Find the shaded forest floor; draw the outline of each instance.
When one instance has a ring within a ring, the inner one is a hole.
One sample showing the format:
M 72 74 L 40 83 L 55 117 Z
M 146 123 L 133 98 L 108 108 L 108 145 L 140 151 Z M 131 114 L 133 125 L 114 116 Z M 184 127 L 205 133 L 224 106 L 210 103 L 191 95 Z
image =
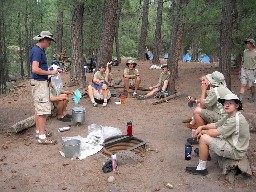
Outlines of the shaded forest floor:
M 193 109 L 187 108 L 186 97 L 180 97 L 158 105 L 152 105 L 154 98 L 142 101 L 127 97 L 125 105 L 116 105 L 114 97 L 106 109 L 101 106 L 94 108 L 88 98 L 83 98 L 80 104 L 86 107 L 86 120 L 84 124 L 78 127 L 74 126 L 70 131 L 59 133 L 56 128 L 65 126 L 69 124 L 60 122 L 55 119 L 47 119 L 47 129 L 53 131 L 54 137 L 58 140 L 58 144 L 54 146 L 38 145 L 34 137 L 34 127 L 17 134 L 6 133 L 6 129 L 16 122 L 32 115 L 33 111 L 33 102 L 31 94 L 31 88 L 28 81 L 19 82 L 20 87 L 16 87 L 14 91 L 7 95 L 0 95 L 0 130 L 0 185 L 1 191 L 69 191 L 106 192 L 116 188 L 119 192 L 164 191 L 171 191 L 164 185 L 169 182 L 174 186 L 173 191 L 209 192 L 214 191 L 255 191 L 255 175 L 251 178 L 236 177 L 234 184 L 230 184 L 225 181 L 217 162 L 216 156 L 212 153 L 212 159 L 208 164 L 209 173 L 206 177 L 190 175 L 184 172 L 185 167 L 197 165 L 198 159 L 194 154 L 191 161 L 184 161 L 184 145 L 187 138 L 191 136 L 191 131 L 183 126 L 182 120 L 191 116 Z M 147 147 L 158 150 L 146 152 L 142 163 L 124 165 L 119 167 L 119 175 L 112 173 L 106 174 L 102 172 L 102 167 L 107 158 L 99 152 L 95 155 L 82 160 L 72 160 L 62 157 L 59 153 L 62 148 L 61 137 L 80 135 L 86 137 L 88 132 L 87 128 L 91 123 L 119 128 L 125 135 L 126 131 L 126 122 L 132 120 L 134 129 L 133 135 L 147 142 Z M 215 65 L 195 63 L 179 63 L 179 76 L 177 80 L 177 90 L 185 95 L 192 95 L 198 97 L 200 93 L 199 77 L 204 74 L 210 73 L 217 69 Z M 150 86 L 157 83 L 161 70 L 150 70 L 149 62 L 139 62 L 138 67 L 141 73 L 142 85 Z M 256 158 L 256 141 L 255 134 L 251 134 L 251 140 L 249 154 L 250 160 L 255 166 Z M 111 68 L 115 78 L 121 78 L 125 64 L 123 63 L 119 66 Z M 238 94 L 239 86 L 238 76 L 232 75 L 232 91 Z M 245 101 L 244 108 L 246 112 L 255 112 L 255 103 L 251 104 Z M 108 183 L 107 178 L 112 175 L 116 177 L 114 183 Z M 92 78 L 92 74 L 86 74 L 88 84 Z M 64 83 L 68 81 L 68 74 L 63 74 Z M 67 107 L 71 113 L 72 102 Z

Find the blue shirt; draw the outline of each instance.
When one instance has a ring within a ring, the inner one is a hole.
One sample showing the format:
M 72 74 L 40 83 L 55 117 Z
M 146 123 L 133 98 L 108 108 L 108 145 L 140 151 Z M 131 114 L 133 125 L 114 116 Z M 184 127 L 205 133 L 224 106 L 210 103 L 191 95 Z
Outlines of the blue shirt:
M 41 68 L 43 70 L 48 71 L 47 59 L 45 51 L 38 46 L 39 45 L 33 45 L 35 46 L 31 49 L 30 54 L 30 61 L 31 67 L 32 69 L 32 65 L 33 61 L 35 61 L 39 62 L 39 68 Z M 48 79 L 48 75 L 40 75 L 32 72 L 32 79 L 38 80 L 40 81 L 44 81 Z

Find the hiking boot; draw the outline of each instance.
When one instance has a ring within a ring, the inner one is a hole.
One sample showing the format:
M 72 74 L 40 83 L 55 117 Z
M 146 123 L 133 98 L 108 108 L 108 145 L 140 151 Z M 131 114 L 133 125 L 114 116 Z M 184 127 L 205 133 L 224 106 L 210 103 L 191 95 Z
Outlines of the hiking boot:
M 197 167 L 186 167 L 186 170 L 185 171 L 190 174 L 197 175 L 199 175 L 206 176 L 208 173 L 207 169 L 201 170 L 197 170 Z
M 134 99 L 135 98 L 137 98 L 137 93 L 135 91 L 133 94 Z
M 183 123 L 190 123 L 192 120 L 192 118 L 188 118 L 190 119 L 186 119 L 181 122 Z
M 192 145 L 195 145 L 200 143 L 194 138 L 188 138 L 187 141 L 188 142 Z
M 104 107 L 108 106 L 107 105 L 107 102 L 105 102 L 101 105 Z
M 94 104 L 93 102 L 93 106 L 96 107 L 99 105 L 95 102 Z

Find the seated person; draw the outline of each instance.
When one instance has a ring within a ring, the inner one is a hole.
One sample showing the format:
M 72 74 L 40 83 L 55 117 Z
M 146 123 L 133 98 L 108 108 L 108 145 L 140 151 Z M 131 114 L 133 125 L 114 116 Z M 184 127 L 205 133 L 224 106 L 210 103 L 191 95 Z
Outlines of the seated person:
M 60 95 L 57 95 L 57 94 L 53 87 L 52 88 L 51 78 L 49 78 L 50 96 L 50 102 L 52 102 L 52 112 L 56 107 L 57 115 L 57 119 L 64 122 L 71 122 L 72 116 L 73 115 L 67 114 L 66 107 L 67 109 L 67 105 L 70 99 L 70 95 L 73 95 L 73 92 L 69 91 L 64 91 L 62 90 Z
M 108 62 L 107 64 L 107 68 L 105 65 L 99 65 L 98 70 L 94 75 L 92 82 L 92 84 L 88 86 L 88 94 L 94 107 L 95 107 L 99 104 L 97 103 L 103 103 L 102 107 L 106 107 L 109 100 L 111 96 L 109 89 L 108 91 L 109 79 L 109 66 L 110 66 L 112 62 Z
M 246 154 L 249 145 L 250 135 L 249 129 L 249 125 L 245 118 L 238 110 L 242 110 L 242 104 L 238 97 L 234 94 L 227 94 L 224 99 L 219 99 L 219 102 L 224 106 L 224 110 L 228 114 L 216 123 L 213 123 L 201 126 L 198 127 L 194 135 L 199 141 L 199 163 L 197 167 L 186 167 L 186 172 L 196 175 L 207 175 L 208 173 L 206 166 L 207 159 L 210 149 L 214 152 L 219 156 L 230 159 L 239 160 L 243 158 Z
M 136 97 L 138 88 L 139 88 L 139 83 L 140 85 L 141 81 L 140 75 L 138 69 L 135 68 L 137 64 L 134 60 L 128 59 L 126 65 L 127 66 L 124 70 L 124 80 L 125 94 L 128 95 L 129 91 L 129 87 L 131 86 L 135 88 L 133 95 L 135 97 Z
M 219 98 L 223 98 L 228 94 L 232 93 L 226 86 L 226 84 L 225 79 L 223 74 L 217 71 L 216 71 L 211 74 L 206 74 L 208 75 L 200 77 L 201 83 L 201 95 L 200 99 L 195 99 L 197 98 L 191 97 L 188 102 L 193 102 L 198 104 L 193 113 L 193 118 L 192 122 L 188 125 L 188 128 L 194 128 L 210 123 L 215 123 L 225 115 L 226 115 L 225 110 L 224 112 L 223 107 L 218 101 Z
M 145 99 L 149 97 L 150 97 L 156 93 L 160 91 L 161 91 L 164 95 L 166 90 L 167 90 L 169 78 L 170 78 L 170 72 L 168 70 L 168 66 L 166 63 L 165 65 L 161 65 L 163 66 L 161 67 L 163 71 L 161 73 L 159 79 L 158 84 L 157 84 L 153 86 L 148 88 L 151 90 L 151 91 L 145 95 L 141 95 L 137 98 L 140 99 Z

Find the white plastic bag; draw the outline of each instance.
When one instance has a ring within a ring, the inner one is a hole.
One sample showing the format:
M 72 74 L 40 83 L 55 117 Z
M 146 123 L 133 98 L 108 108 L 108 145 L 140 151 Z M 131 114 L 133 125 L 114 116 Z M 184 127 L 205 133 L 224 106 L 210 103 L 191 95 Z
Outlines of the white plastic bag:
M 97 131 L 102 129 L 101 126 L 100 126 L 96 124 L 92 124 L 88 126 L 88 134 L 89 134 L 94 131 Z
M 57 95 L 60 95 L 61 91 L 62 91 L 63 85 L 60 73 L 57 73 L 57 74 L 51 77 L 51 82 L 53 87 L 56 92 Z
M 108 138 L 120 135 L 122 135 L 122 132 L 117 128 L 105 126 L 102 127 L 103 140 L 107 139 Z

